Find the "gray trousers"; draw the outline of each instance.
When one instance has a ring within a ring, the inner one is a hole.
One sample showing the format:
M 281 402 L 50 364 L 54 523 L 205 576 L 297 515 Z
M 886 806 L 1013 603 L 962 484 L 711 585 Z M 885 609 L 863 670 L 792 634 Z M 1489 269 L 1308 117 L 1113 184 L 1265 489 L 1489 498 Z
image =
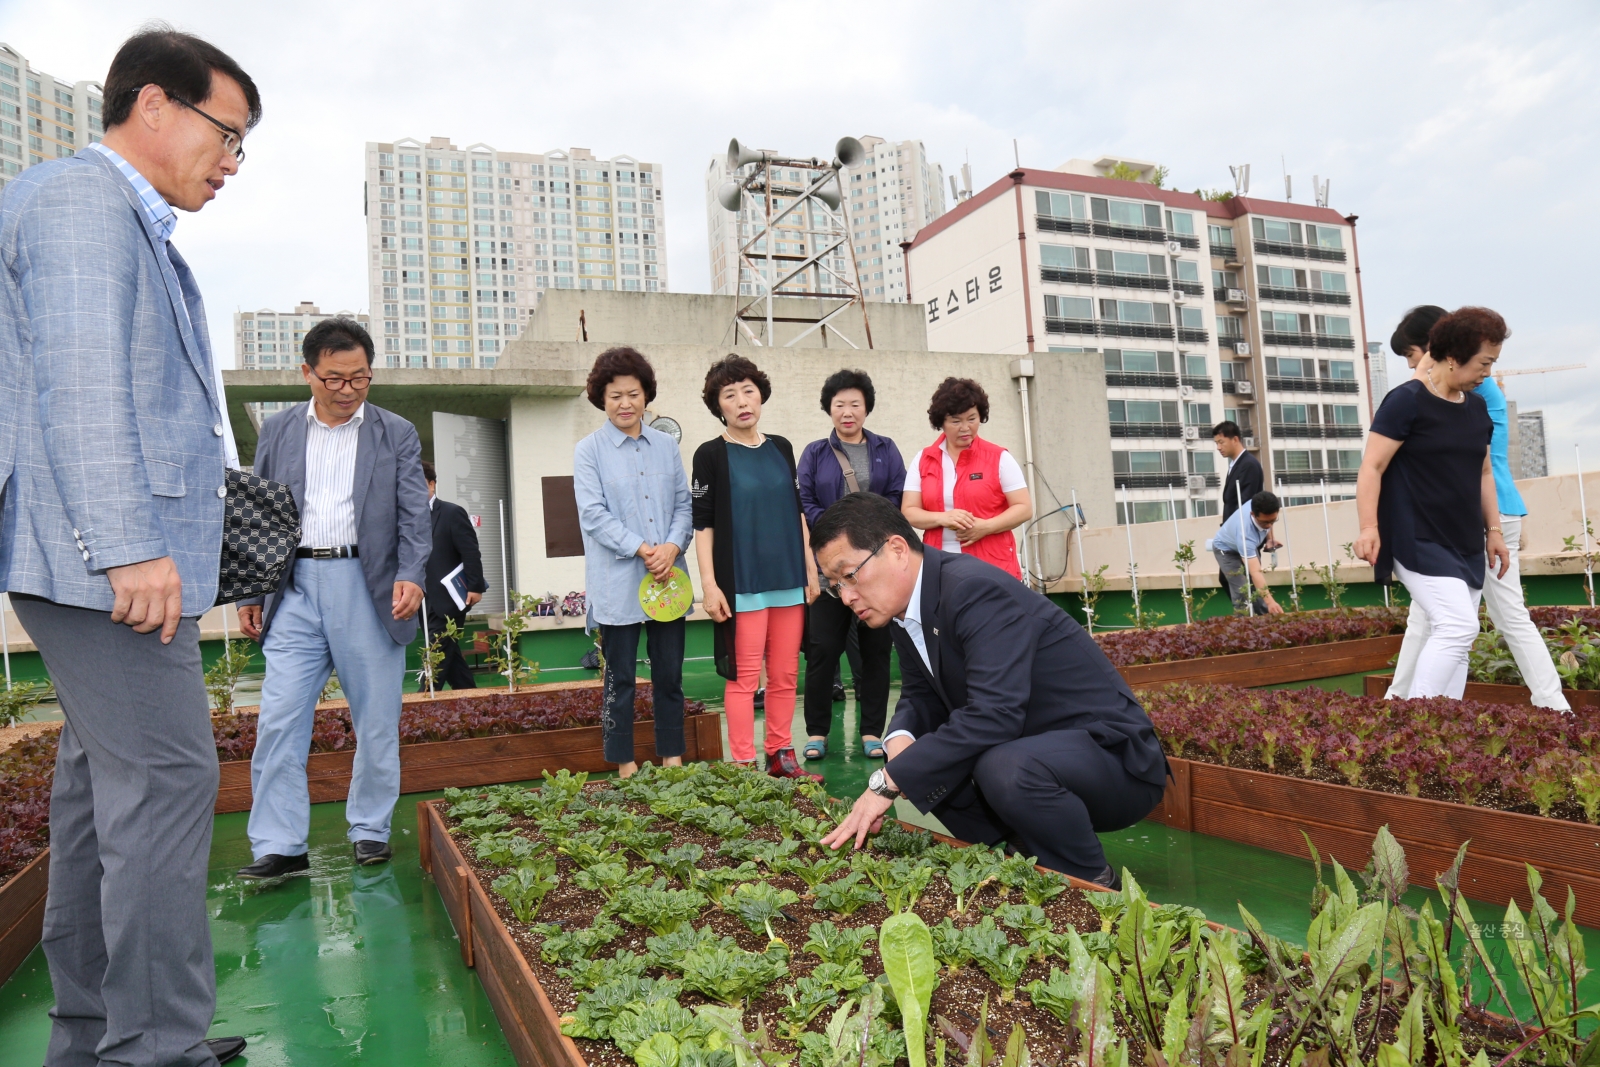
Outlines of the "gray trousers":
M 76 1067 L 102 1064 L 201 1067 L 217 1062 L 204 1043 L 215 1009 L 215 972 L 206 906 L 207 871 L 219 772 L 204 683 L 197 620 L 184 618 L 172 643 L 112 622 L 108 613 L 66 606 L 31 597 L 13 596 L 14 610 L 41 653 L 65 713 L 51 797 L 49 884 L 42 939 L 54 991 L 53 1025 L 45 1062 L 48 1067 Z
M 1213 553 L 1228 589 L 1235 613 L 1244 613 L 1247 601 L 1251 606 L 1251 614 L 1266 615 L 1268 611 L 1265 602 L 1258 593 L 1252 591 L 1247 562 L 1239 553 L 1215 548 Z

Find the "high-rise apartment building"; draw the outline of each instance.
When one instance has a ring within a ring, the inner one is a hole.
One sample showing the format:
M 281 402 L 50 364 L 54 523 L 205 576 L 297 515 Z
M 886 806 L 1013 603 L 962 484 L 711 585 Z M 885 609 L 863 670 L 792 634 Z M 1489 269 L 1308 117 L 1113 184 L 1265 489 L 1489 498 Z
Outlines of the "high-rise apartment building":
M 337 316 L 353 318 L 371 331 L 370 315 L 342 310 L 336 313 L 323 313 L 314 303 L 302 301 L 291 311 L 278 312 L 268 308 L 252 312 L 235 312 L 233 317 L 235 350 L 234 367 L 247 370 L 271 370 L 296 367 L 302 362 L 301 347 L 306 332 L 323 320 Z
M 1054 171 L 1018 169 L 924 228 L 908 251 L 909 291 L 924 306 L 931 350 L 1093 352 L 1103 361 L 1119 521 L 1141 522 L 1219 512 L 1222 464 L 1211 442 L 1210 426 L 1226 418 L 1235 421 L 1267 471 L 1267 484 L 1292 504 L 1352 496 L 1369 415 L 1367 353 L 1355 276 L 1353 222 L 1324 207 L 1237 197 L 1216 201 L 1106 174 L 1157 175 L 1155 164 L 1110 158 L 1071 162 Z
M 1388 355 L 1382 342 L 1368 342 L 1366 347 L 1372 402 L 1374 412 L 1390 390 L 1388 367 Z
M 0 42 L 0 187 L 28 166 L 50 159 L 68 157 L 84 146 L 100 140 L 103 133 L 101 114 L 103 87 L 95 81 L 65 82 L 30 67 L 25 57 L 8 45 Z
M 921 141 L 889 142 L 878 136 L 864 135 L 860 138 L 867 158 L 840 174 L 860 289 L 868 300 L 905 302 L 906 292 L 901 244 L 913 239 L 922 227 L 945 213 L 942 166 L 929 162 Z M 734 171 L 721 156 L 709 162 L 705 175 L 712 292 L 724 295 L 760 295 L 754 276 L 740 276 L 738 248 L 759 230 L 761 219 L 747 208 L 737 213 L 726 211 L 715 198 L 723 182 L 748 175 L 749 166 Z M 801 252 L 803 221 L 797 218 L 777 227 L 774 253 Z M 786 180 L 798 194 L 803 172 L 774 168 L 774 193 L 781 196 Z M 847 249 L 832 268 L 847 277 L 852 265 Z
M 502 152 L 482 143 L 459 149 L 446 138 L 436 137 L 425 143 L 410 139 L 366 145 L 366 207 L 372 316 L 382 364 L 390 367 L 486 368 L 495 366 L 504 346 L 519 335 L 543 291 L 550 288 L 662 291 L 668 290 L 661 166 L 622 156 L 601 160 L 582 147 L 536 154 Z
M 1509 402 L 1511 422 L 1513 429 L 1509 459 L 1514 478 L 1519 479 L 1548 477 L 1548 456 L 1544 422 L 1542 410 L 1518 411 L 1513 400 Z

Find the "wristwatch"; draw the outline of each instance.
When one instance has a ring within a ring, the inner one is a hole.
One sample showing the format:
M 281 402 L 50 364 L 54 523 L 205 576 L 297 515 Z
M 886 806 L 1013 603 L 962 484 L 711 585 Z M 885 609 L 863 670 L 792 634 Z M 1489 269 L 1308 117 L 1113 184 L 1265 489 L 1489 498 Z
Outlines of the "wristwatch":
M 902 795 L 901 791 L 887 784 L 887 777 L 883 768 L 877 768 L 870 776 L 867 783 L 868 789 L 875 794 L 886 799 L 894 800 Z

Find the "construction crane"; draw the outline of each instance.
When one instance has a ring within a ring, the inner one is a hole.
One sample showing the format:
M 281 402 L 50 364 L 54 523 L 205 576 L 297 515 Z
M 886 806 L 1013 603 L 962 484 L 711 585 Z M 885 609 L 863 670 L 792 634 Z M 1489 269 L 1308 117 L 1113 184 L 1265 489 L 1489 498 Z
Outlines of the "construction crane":
M 1504 393 L 1504 377 L 1511 376 L 1537 374 L 1584 369 L 1588 368 L 1586 363 L 1579 363 L 1538 368 L 1525 368 L 1501 370 L 1496 370 L 1493 376 Z

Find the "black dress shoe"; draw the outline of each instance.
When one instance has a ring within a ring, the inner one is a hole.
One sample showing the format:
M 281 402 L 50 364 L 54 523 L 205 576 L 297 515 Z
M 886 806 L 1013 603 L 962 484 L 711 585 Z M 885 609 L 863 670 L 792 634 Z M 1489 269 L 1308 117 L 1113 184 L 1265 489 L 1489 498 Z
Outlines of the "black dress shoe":
M 840 683 L 836 682 L 833 686 L 832 691 L 832 702 L 843 702 L 846 698 L 846 692 L 844 686 Z
M 756 692 L 753 699 L 753 705 L 756 710 L 764 710 L 765 704 L 765 696 L 766 692 L 765 687 L 760 687 Z
M 359 840 L 354 843 L 353 849 L 356 864 L 364 866 L 381 864 L 388 861 L 392 856 L 392 850 L 388 843 L 370 840 Z
M 295 856 L 287 856 L 276 854 L 265 855 L 253 863 L 238 870 L 236 877 L 246 880 L 268 880 L 278 878 L 288 874 L 307 871 L 309 867 L 308 855 L 303 853 Z
M 1120 892 L 1122 888 L 1122 882 L 1120 876 L 1110 864 L 1096 877 L 1091 880 L 1094 884 L 1099 885 L 1111 890 Z
M 246 1047 L 246 1039 L 240 1036 L 232 1036 L 219 1038 L 206 1039 L 206 1043 L 217 1060 L 219 1064 L 225 1064 L 238 1057 Z

